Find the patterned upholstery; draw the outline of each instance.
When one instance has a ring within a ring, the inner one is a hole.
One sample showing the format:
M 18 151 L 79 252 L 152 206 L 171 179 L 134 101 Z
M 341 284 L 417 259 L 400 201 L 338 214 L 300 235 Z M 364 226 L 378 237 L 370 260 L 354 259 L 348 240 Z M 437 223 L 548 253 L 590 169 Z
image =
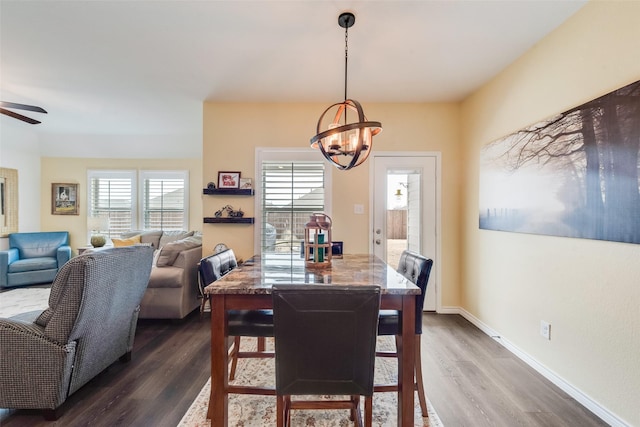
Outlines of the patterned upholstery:
M 55 410 L 73 393 L 119 358 L 125 357 L 132 351 L 140 301 L 145 291 L 149 278 L 154 250 L 148 246 L 106 249 L 73 258 L 62 267 L 53 282 L 48 307 L 32 322 L 27 321 L 23 315 L 8 319 L 0 319 L 0 408 L 45 409 Z

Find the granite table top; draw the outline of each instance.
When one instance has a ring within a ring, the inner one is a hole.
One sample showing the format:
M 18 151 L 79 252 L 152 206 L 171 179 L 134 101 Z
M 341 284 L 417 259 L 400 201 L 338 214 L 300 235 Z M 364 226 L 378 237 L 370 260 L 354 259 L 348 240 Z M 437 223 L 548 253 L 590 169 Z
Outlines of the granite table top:
M 303 259 L 293 254 L 270 254 L 263 257 L 256 255 L 220 279 L 208 285 L 203 291 L 207 294 L 271 294 L 271 287 L 275 284 L 326 284 L 355 286 L 362 285 L 377 285 L 381 287 L 381 294 L 392 294 L 405 295 L 420 294 L 420 290 L 417 286 L 379 258 L 373 255 L 365 254 L 346 254 L 341 258 L 332 259 L 331 266 L 324 268 L 306 267 Z

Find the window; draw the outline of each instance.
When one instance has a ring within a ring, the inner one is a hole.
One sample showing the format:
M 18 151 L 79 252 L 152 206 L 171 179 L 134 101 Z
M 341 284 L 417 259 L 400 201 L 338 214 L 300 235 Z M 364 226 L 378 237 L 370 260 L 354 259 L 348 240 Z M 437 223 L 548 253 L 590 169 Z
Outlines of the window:
M 312 153 L 297 151 L 275 151 L 261 151 L 258 156 L 260 168 L 256 190 L 257 233 L 256 242 L 259 246 L 256 253 L 300 253 L 300 241 L 304 238 L 304 227 L 312 212 L 325 212 L 329 214 L 328 194 L 327 189 L 330 176 L 326 162 L 318 158 L 317 153 Z
M 187 172 L 165 172 L 141 171 L 143 210 L 143 229 L 148 230 L 187 230 L 187 205 L 185 196 L 187 188 Z
M 188 214 L 188 171 L 114 171 L 94 170 L 88 172 L 89 194 L 88 216 L 109 217 L 109 230 L 88 230 L 102 232 L 114 237 L 131 230 L 143 229 L 166 230 L 181 230 L 189 228 L 187 222 Z
M 106 233 L 110 236 L 118 236 L 124 232 L 135 229 L 135 220 L 137 215 L 135 199 L 136 189 L 136 171 L 89 171 L 88 177 L 89 189 L 89 207 L 88 217 L 109 217 L 109 230 L 88 230 Z

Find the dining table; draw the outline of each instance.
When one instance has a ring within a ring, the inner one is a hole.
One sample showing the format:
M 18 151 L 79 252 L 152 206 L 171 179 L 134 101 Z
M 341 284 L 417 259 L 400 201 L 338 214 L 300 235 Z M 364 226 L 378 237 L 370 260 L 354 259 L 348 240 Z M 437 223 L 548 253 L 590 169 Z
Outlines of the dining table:
M 421 291 L 417 286 L 378 257 L 371 254 L 346 254 L 341 258 L 333 258 L 330 265 L 322 268 L 306 266 L 299 254 L 272 253 L 254 256 L 221 278 L 207 285 L 204 290 L 211 303 L 211 389 L 207 414 L 212 426 L 228 426 L 228 397 L 235 389 L 228 384 L 228 375 L 227 310 L 240 310 L 272 309 L 272 286 L 278 284 L 336 285 L 352 287 L 367 285 L 378 285 L 381 289 L 380 309 L 392 309 L 401 311 L 402 321 L 402 344 L 398 349 L 398 399 L 397 426 L 414 426 L 415 309 L 416 297 Z

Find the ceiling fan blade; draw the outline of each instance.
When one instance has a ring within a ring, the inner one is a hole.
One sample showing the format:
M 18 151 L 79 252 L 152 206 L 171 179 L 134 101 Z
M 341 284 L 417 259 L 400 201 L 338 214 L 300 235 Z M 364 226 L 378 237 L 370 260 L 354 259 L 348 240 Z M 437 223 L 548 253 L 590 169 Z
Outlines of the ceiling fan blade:
M 7 110 L 4 108 L 0 108 L 0 113 L 14 118 L 31 124 L 37 124 L 41 123 L 40 121 L 36 120 L 9 110 Z
M 47 113 L 47 111 L 40 107 L 16 103 L 0 101 L 0 106 L 6 108 L 20 109 L 25 110 L 42 113 Z

